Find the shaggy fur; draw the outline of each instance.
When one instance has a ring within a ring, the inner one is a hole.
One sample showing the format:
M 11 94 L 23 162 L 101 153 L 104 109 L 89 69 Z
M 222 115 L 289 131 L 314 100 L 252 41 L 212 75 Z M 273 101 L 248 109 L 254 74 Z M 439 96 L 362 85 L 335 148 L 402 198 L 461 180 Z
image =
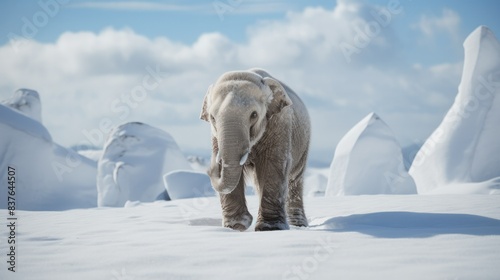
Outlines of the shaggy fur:
M 237 71 L 225 73 L 207 91 L 202 108 L 200 118 L 211 123 L 213 149 L 211 163 L 208 173 L 214 188 L 219 192 L 223 215 L 223 226 L 239 230 L 245 230 L 252 224 L 252 215 L 248 212 L 244 194 L 245 178 L 253 179 L 260 202 L 260 206 L 255 231 L 289 229 L 288 223 L 297 226 L 308 226 L 303 206 L 303 180 L 310 140 L 310 122 L 308 112 L 300 98 L 287 86 L 275 79 L 265 71 L 260 69 L 252 69 L 247 71 Z

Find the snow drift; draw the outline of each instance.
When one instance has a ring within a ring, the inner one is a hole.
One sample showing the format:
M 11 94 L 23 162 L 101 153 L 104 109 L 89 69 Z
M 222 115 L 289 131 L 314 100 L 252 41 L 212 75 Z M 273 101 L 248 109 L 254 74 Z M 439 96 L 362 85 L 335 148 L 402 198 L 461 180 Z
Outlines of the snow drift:
M 16 208 L 24 210 L 63 210 L 77 208 L 95 207 L 97 195 L 95 187 L 96 167 L 94 162 L 54 143 L 50 134 L 40 122 L 20 112 L 0 104 L 0 152 L 1 156 L 0 163 L 1 170 L 7 170 L 9 166 L 16 169 L 16 186 L 15 190 Z M 1 182 L 7 182 L 7 172 L 0 172 L 0 178 Z M 0 199 L 0 208 L 6 208 L 7 199 Z M 28 108 L 21 105 L 21 109 Z
M 191 167 L 174 140 L 169 134 L 161 130 L 142 123 L 133 122 L 121 125 L 113 130 L 108 138 L 102 155 L 98 162 L 97 186 L 98 192 L 98 206 L 106 206 L 123 207 L 127 200 L 149 202 L 158 199 L 165 199 L 165 188 L 163 184 L 163 175 L 174 170 L 190 170 Z
M 375 194 L 412 194 L 416 193 L 416 188 L 412 178 L 408 174 L 404 166 L 401 148 L 392 131 L 375 113 L 370 113 L 350 130 L 338 143 L 333 160 L 330 167 L 330 172 L 325 196 L 352 195 Z
M 415 180 L 419 193 L 439 192 L 444 191 L 462 193 L 467 192 L 466 184 L 470 183 L 469 193 L 500 193 L 500 187 L 499 180 L 494 179 L 500 177 L 500 135 L 498 128 L 500 121 L 500 45 L 492 32 L 484 26 L 480 26 L 469 35 L 464 43 L 465 54 L 462 78 L 455 101 L 442 122 L 427 140 L 417 154 L 410 169 L 410 173 Z M 450 185 L 460 185 L 455 191 Z M 490 180 L 491 184 L 480 183 Z

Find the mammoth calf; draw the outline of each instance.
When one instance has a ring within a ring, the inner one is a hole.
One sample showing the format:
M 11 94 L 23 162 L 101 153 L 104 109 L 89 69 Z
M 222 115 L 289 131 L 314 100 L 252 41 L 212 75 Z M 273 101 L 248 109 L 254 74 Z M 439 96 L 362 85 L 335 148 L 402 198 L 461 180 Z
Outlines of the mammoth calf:
M 260 201 L 260 205 L 255 230 L 260 231 L 289 229 L 288 223 L 297 226 L 307 226 L 302 197 L 304 175 L 310 139 L 310 122 L 308 112 L 300 98 L 288 87 L 274 78 L 264 70 L 253 69 L 246 71 L 234 71 L 223 74 L 208 90 L 204 99 L 200 118 L 211 123 L 212 143 L 212 157 L 208 172 L 213 187 L 220 195 L 224 226 L 241 231 L 245 230 L 252 224 L 252 216 L 248 211 L 244 194 L 245 177 L 252 178 Z

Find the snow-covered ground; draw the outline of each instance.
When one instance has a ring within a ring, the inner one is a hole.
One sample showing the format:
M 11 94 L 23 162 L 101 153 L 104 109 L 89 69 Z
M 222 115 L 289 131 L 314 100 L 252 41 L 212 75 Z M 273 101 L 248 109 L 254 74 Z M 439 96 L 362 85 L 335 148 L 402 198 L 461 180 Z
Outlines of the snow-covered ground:
M 0 279 L 110 279 L 114 280 L 147 279 L 498 279 L 500 272 L 500 196 L 474 195 L 450 195 L 430 196 L 408 195 L 380 195 L 374 196 L 312 197 L 305 199 L 310 228 L 293 228 L 288 231 L 256 232 L 251 229 L 243 233 L 221 227 L 221 215 L 218 199 L 214 197 L 144 203 L 130 203 L 124 208 L 105 208 L 81 209 L 57 212 L 42 212 L 18 211 L 17 273 L 7 271 L 5 262 L 6 242 L 0 242 L 0 250 L 4 256 L 0 271 Z M 254 215 L 257 210 L 256 196 L 250 196 L 249 209 Z M 1 211 L 0 220 L 5 221 L 5 211 Z
M 222 227 L 220 203 L 205 172 L 208 161 L 200 157 L 186 158 L 173 138 L 166 132 L 145 124 L 127 123 L 112 129 L 103 150 L 75 151 L 58 145 L 42 122 L 40 96 L 36 91 L 25 89 L 15 92 L 12 98 L 0 103 L 0 180 L 2 188 L 0 199 L 0 275 L 0 279 L 359 279 L 498 279 L 500 274 L 500 195 L 500 137 L 497 127 L 500 120 L 500 45 L 491 31 L 485 27 L 479 27 L 466 39 L 464 70 L 456 101 L 441 124 L 421 148 L 408 173 L 404 165 L 401 149 L 391 129 L 376 114 L 370 114 L 349 131 L 338 146 L 331 167 L 307 169 L 305 179 L 304 198 L 309 227 L 273 232 L 235 231 Z M 249 211 L 256 217 L 259 198 L 248 189 Z M 16 210 L 10 211 L 13 197 Z

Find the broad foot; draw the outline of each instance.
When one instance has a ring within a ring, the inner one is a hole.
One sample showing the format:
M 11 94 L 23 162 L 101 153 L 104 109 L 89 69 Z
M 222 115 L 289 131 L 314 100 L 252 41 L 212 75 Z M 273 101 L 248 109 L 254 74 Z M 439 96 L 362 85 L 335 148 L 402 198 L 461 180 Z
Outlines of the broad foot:
M 289 225 L 285 222 L 279 221 L 260 221 L 258 222 L 257 222 L 255 227 L 255 231 L 264 231 L 283 230 L 287 230 L 289 229 Z
M 224 217 L 223 224 L 224 227 L 227 227 L 235 230 L 244 231 L 251 225 L 253 218 L 251 214 L 249 213 L 245 213 L 239 215 L 235 217 Z
M 303 210 L 304 209 L 297 208 L 293 208 L 295 209 L 288 209 L 288 221 L 291 225 L 299 227 L 306 227 L 308 226 L 308 222 Z

